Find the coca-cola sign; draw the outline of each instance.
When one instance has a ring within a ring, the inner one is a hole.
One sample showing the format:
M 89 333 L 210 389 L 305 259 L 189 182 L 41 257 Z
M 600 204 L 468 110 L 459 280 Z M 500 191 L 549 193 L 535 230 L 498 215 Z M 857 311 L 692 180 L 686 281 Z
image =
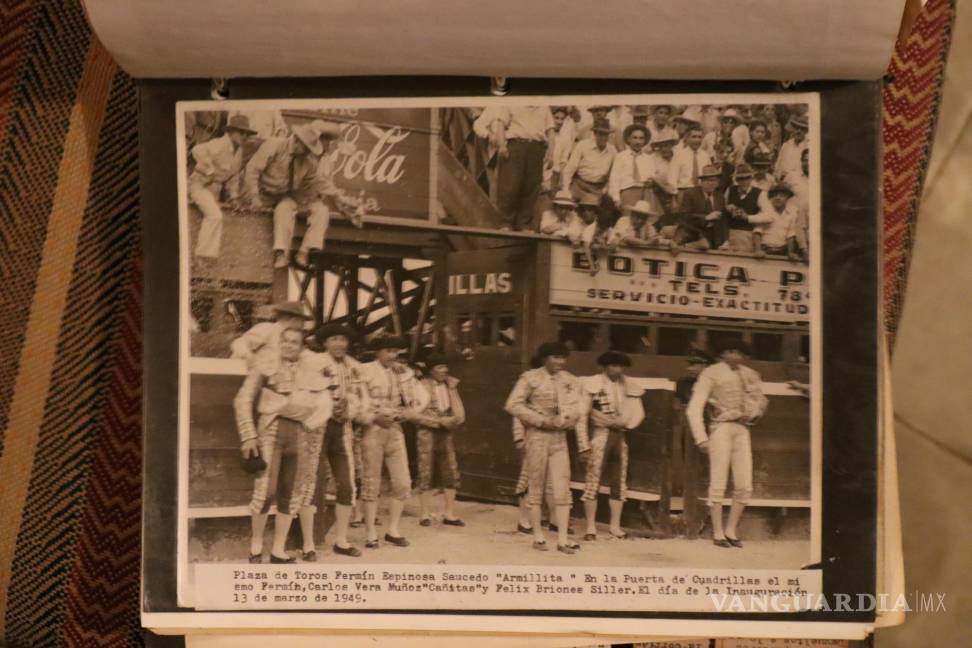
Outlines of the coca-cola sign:
M 339 146 L 333 147 L 331 153 L 333 164 L 335 185 L 355 196 L 364 193 L 365 213 L 414 219 L 427 219 L 429 214 L 431 109 L 333 109 L 317 112 L 313 115 L 303 112 L 284 115 L 292 124 L 315 118 L 323 118 L 346 123 Z

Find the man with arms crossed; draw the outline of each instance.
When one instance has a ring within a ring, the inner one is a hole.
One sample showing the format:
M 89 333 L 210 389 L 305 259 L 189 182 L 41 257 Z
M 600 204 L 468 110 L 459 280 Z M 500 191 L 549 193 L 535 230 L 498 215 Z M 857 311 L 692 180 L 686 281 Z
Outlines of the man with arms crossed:
M 695 442 L 700 451 L 709 454 L 710 481 L 708 494 L 714 545 L 726 548 L 743 546 L 737 535 L 737 526 L 752 492 L 752 459 L 750 429 L 765 412 L 768 402 L 762 391 L 760 376 L 756 371 L 742 364 L 749 354 L 748 344 L 741 340 L 727 340 L 717 348 L 719 361 L 702 371 L 697 380 L 686 412 Z M 730 471 L 733 479 L 733 499 L 727 523 L 723 528 L 722 510 L 724 494 Z M 711 413 L 709 430 L 707 435 L 703 415 L 707 404 Z

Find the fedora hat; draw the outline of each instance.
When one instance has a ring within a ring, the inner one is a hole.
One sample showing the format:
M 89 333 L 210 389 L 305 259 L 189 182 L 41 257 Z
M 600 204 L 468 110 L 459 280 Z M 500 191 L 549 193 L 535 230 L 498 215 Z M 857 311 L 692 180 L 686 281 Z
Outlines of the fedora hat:
M 601 111 L 609 111 L 613 109 L 613 106 L 605 105 L 595 105 L 587 108 L 588 112 Z
M 601 200 L 599 196 L 590 193 L 586 193 L 580 198 L 579 205 L 582 206 L 595 207 L 599 208 L 601 204 Z
M 678 138 L 674 136 L 670 133 L 665 133 L 664 130 L 658 139 L 653 139 L 650 143 L 652 147 L 660 147 L 667 144 L 673 144 L 678 142 Z
M 720 116 L 720 120 L 727 120 L 731 119 L 736 121 L 737 123 L 741 123 L 743 120 L 743 118 L 739 111 L 735 108 L 729 108 Z
M 324 149 L 316 130 L 312 124 L 302 124 L 296 126 L 292 129 L 293 135 L 299 139 L 304 144 L 311 154 L 318 156 L 323 155 Z
M 630 213 L 649 216 L 660 215 L 661 211 L 651 202 L 644 200 L 640 200 L 631 205 L 626 208 Z
M 796 115 L 789 120 L 788 124 L 788 128 L 795 129 L 808 130 L 808 120 L 806 115 Z
M 273 305 L 273 311 L 277 316 L 284 315 L 288 315 L 304 319 L 310 319 L 310 317 L 306 314 L 302 305 L 299 301 L 286 301 L 284 302 L 280 302 Z
M 227 130 L 236 130 L 250 135 L 254 135 L 258 132 L 252 129 L 251 129 L 248 117 L 245 115 L 237 114 L 235 115 L 231 115 L 225 128 Z
M 310 123 L 312 127 L 317 134 L 318 138 L 323 138 L 336 139 L 341 136 L 344 131 L 345 125 L 337 122 L 325 120 L 316 120 Z
M 735 178 L 744 178 L 753 176 L 753 170 L 750 165 L 745 163 L 740 163 L 736 168 L 733 174 Z
M 609 133 L 613 132 L 614 130 L 609 121 L 605 119 L 596 119 L 593 124 L 592 129 L 594 132 Z
M 722 172 L 720 168 L 714 165 L 705 165 L 701 171 L 698 176 L 700 179 L 710 177 L 720 177 Z
M 555 195 L 552 201 L 553 204 L 571 207 L 576 207 L 577 204 L 569 190 L 560 190 Z

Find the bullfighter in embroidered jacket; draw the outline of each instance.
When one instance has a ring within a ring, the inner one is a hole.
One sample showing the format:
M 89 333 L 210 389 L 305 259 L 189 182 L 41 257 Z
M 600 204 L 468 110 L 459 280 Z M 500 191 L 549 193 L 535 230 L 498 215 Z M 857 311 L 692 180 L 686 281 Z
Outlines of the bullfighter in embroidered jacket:
M 459 380 L 449 375 L 449 369 L 445 356 L 433 354 L 423 361 L 429 373 L 420 380 L 429 396 L 429 403 L 417 420 L 418 487 L 420 491 L 421 505 L 420 526 L 430 526 L 432 522 L 431 512 L 433 489 L 437 477 L 437 486 L 444 491 L 444 509 L 443 524 L 454 526 L 465 526 L 463 521 L 455 516 L 454 505 L 460 478 L 454 443 L 453 432 L 465 422 L 465 410 L 457 388 Z
M 370 405 L 369 422 L 362 433 L 361 446 L 363 469 L 361 498 L 364 502 L 367 535 L 366 548 L 378 548 L 379 542 L 375 526 L 382 466 L 387 466 L 392 488 L 392 497 L 389 508 L 388 532 L 384 535 L 386 542 L 403 547 L 409 544 L 400 532 L 399 525 L 405 501 L 410 497 L 411 484 L 405 439 L 401 425 L 403 421 L 415 422 L 428 404 L 428 395 L 412 370 L 397 361 L 398 356 L 407 346 L 402 337 L 381 335 L 372 340 L 368 347 L 375 352 L 375 360 L 361 366 L 362 381 L 368 393 Z
M 607 351 L 598 358 L 598 363 L 603 369 L 602 373 L 581 379 L 585 400 L 585 409 L 589 422 L 591 452 L 587 464 L 585 486 L 583 497 L 587 527 L 584 539 L 590 541 L 597 539 L 595 523 L 598 493 L 602 482 L 607 482 L 610 489 L 610 534 L 619 539 L 627 536 L 620 526 L 623 505 L 626 495 L 626 483 L 628 459 L 628 447 L 625 436 L 627 431 L 636 428 L 644 419 L 645 414 L 641 396 L 644 390 L 623 374 L 626 368 L 632 365 L 627 355 L 616 351 Z
M 299 358 L 303 347 L 303 334 L 299 329 L 288 328 L 281 333 L 277 363 L 260 362 L 250 370 L 234 400 L 234 411 L 241 442 L 241 453 L 246 465 L 262 460 L 254 469 L 256 473 L 250 507 L 252 526 L 250 562 L 262 562 L 263 535 L 270 506 L 275 503 L 277 507 L 273 544 L 270 557 L 271 563 L 293 563 L 296 559 L 285 554 L 285 541 L 296 510 L 302 504 L 297 477 L 303 458 L 309 456 L 315 429 L 324 425 L 331 415 L 331 400 L 321 376 L 305 370 L 300 366 Z M 254 423 L 254 411 L 258 419 Z
M 710 482 L 708 493 L 714 543 L 721 547 L 743 547 L 735 531 L 752 491 L 752 459 L 750 429 L 765 413 L 768 402 L 762 391 L 761 379 L 756 371 L 742 364 L 749 351 L 748 345 L 742 340 L 727 340 L 718 349 L 719 362 L 708 367 L 698 376 L 686 413 L 696 445 L 702 451 L 709 454 Z M 731 470 L 733 481 L 733 501 L 725 528 L 723 528 L 722 507 L 725 489 Z M 708 435 L 703 417 L 707 407 L 710 413 Z
M 566 434 L 567 430 L 574 430 L 577 436 L 578 451 L 584 460 L 589 452 L 586 418 L 583 414 L 583 399 L 579 380 L 564 369 L 569 350 L 562 343 L 544 343 L 539 348 L 535 357 L 540 367 L 523 373 L 508 398 L 505 407 L 506 411 L 522 423 L 524 429 L 525 459 L 528 477 L 528 495 L 534 539 L 533 547 L 539 550 L 546 550 L 547 546 L 541 523 L 541 503 L 546 489 L 552 490 L 556 508 L 555 515 L 558 532 L 558 551 L 572 555 L 580 546 L 569 541 L 567 536 L 571 498 L 569 483 L 570 479 L 570 466 Z

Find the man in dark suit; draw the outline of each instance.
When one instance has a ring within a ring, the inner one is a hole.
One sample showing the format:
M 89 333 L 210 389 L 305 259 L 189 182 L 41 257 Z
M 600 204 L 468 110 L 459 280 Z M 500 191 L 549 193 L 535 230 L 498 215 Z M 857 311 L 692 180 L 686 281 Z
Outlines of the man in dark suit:
M 700 185 L 684 191 L 680 198 L 678 217 L 678 226 L 674 239 L 672 249 L 676 251 L 681 248 L 697 251 L 705 251 L 711 249 L 717 249 L 726 242 L 728 234 L 727 223 L 724 213 L 724 196 L 718 189 L 721 173 L 721 169 L 713 165 L 706 165 L 699 175 Z

